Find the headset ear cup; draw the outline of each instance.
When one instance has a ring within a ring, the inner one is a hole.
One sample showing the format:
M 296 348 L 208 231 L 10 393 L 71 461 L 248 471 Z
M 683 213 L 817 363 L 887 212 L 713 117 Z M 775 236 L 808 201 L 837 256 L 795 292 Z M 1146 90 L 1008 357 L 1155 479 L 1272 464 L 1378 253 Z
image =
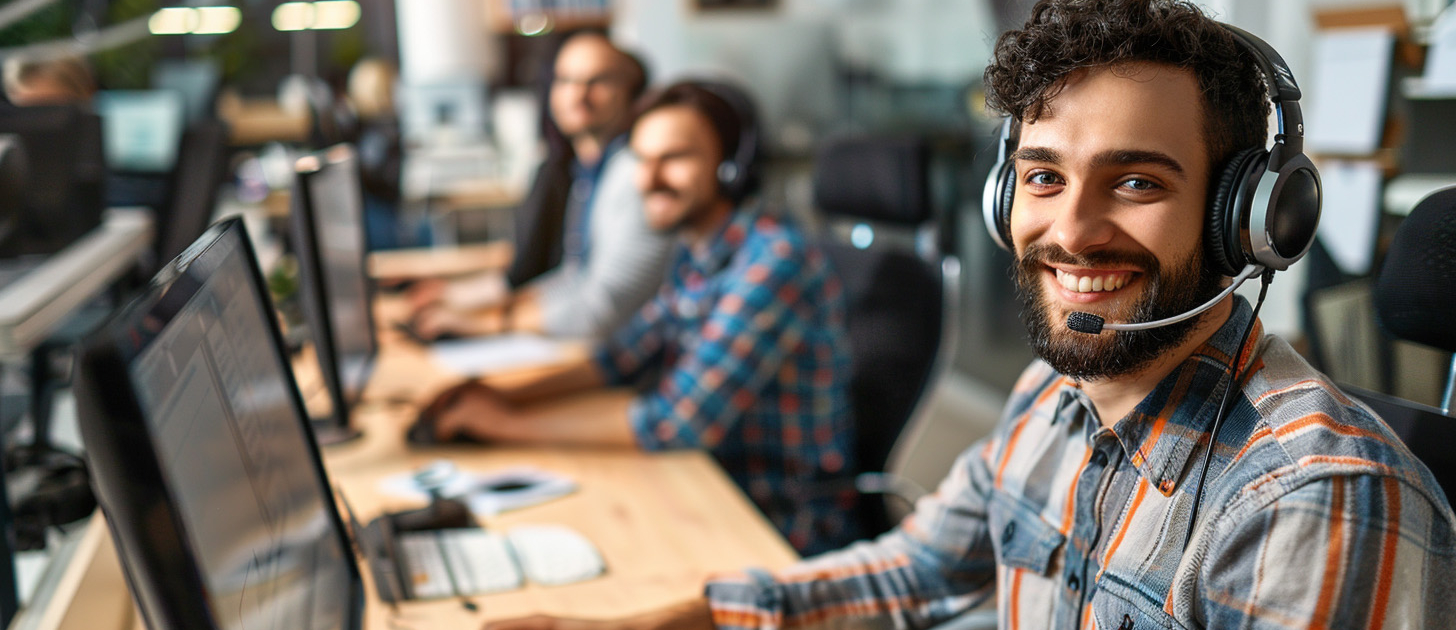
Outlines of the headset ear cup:
M 1205 263 L 1224 276 L 1236 276 L 1243 267 L 1247 257 L 1240 242 L 1242 207 L 1234 207 L 1240 203 L 1240 191 L 1246 186 L 1255 166 L 1261 168 L 1268 154 L 1263 148 L 1254 147 L 1235 154 L 1228 162 L 1213 186 L 1207 211 L 1204 231 L 1205 249 Z
M 724 160 L 718 165 L 717 176 L 723 195 L 736 203 L 741 200 L 740 168 L 733 160 Z
M 1014 245 L 1011 234 L 1011 211 L 1015 194 L 1015 170 L 1013 162 L 1008 161 L 1001 167 L 1001 171 L 998 177 L 998 186 L 999 194 L 996 201 L 996 224 L 1003 242 L 1007 245 L 1007 249 L 1014 252 Z

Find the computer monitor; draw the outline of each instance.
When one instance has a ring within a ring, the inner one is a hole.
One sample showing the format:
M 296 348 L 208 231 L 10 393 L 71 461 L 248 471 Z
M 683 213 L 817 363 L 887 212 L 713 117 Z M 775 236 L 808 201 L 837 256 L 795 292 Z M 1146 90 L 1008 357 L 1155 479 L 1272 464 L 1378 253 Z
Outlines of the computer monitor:
M 29 174 L 21 210 L 12 230 L 0 241 L 0 258 L 55 253 L 100 225 L 105 202 L 104 187 L 106 169 L 103 157 L 101 123 L 99 117 L 74 106 L 44 106 L 26 107 L 0 106 L 0 134 L 15 134 L 25 148 Z
M 220 84 L 221 70 L 217 62 L 203 59 L 189 59 L 187 60 L 161 60 L 153 68 L 151 74 L 151 85 L 153 89 L 174 91 L 182 95 L 187 123 L 192 124 L 202 120 L 215 118 L 214 107 Z
M 176 164 L 181 137 L 186 123 L 184 96 L 180 93 L 170 90 L 109 90 L 96 93 L 95 107 L 102 120 L 106 166 L 112 171 L 126 173 L 169 173 Z
M 320 444 L 333 444 L 359 435 L 349 419 L 370 376 L 378 348 L 372 312 L 372 285 L 366 274 L 367 247 L 358 156 L 352 146 L 344 144 L 298 159 L 290 222 L 290 242 L 297 258 L 300 278 L 299 298 L 314 346 L 330 404 L 330 415 L 315 422 Z
M 220 222 L 159 273 L 145 292 L 85 341 L 77 362 L 75 387 L 79 425 L 94 486 L 139 610 L 150 628 L 245 628 L 357 630 L 363 623 L 363 586 L 346 531 L 332 500 L 330 486 L 311 435 L 257 263 L 240 219 Z
M 426 146 L 475 144 L 485 140 L 489 122 L 487 88 L 483 80 L 462 80 L 419 84 L 405 84 L 401 86 L 401 124 L 405 138 L 412 143 Z

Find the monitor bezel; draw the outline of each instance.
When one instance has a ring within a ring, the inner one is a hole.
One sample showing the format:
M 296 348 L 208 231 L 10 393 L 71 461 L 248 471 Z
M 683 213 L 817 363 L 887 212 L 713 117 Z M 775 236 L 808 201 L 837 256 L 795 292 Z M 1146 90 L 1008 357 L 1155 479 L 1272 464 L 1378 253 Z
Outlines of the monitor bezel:
M 276 313 L 259 270 L 256 255 L 240 218 L 230 218 L 213 225 L 190 247 L 160 271 L 143 293 L 119 311 L 85 340 L 76 360 L 75 391 L 78 421 L 92 484 L 110 531 L 128 583 L 149 628 L 218 628 L 195 550 L 158 455 L 145 414 L 135 394 L 129 362 L 151 339 L 141 340 L 140 331 L 160 332 L 201 287 L 186 270 L 225 240 L 231 240 L 249 262 L 249 283 L 266 316 Z M 337 508 L 317 442 L 310 429 L 297 386 L 285 388 L 305 439 L 323 504 L 345 560 L 349 602 L 345 608 L 345 630 L 360 630 L 364 614 L 364 588 L 354 547 Z M 282 374 L 291 381 L 294 375 L 283 349 L 281 333 L 276 317 L 264 316 L 269 343 Z
M 299 160 L 295 164 L 295 189 L 292 198 L 289 224 L 290 240 L 299 268 L 298 299 L 315 345 L 315 353 L 332 409 L 327 420 L 331 426 L 347 435 L 357 430 L 352 421 L 354 407 L 363 399 L 363 392 L 373 373 L 379 350 L 379 343 L 372 305 L 376 289 L 367 274 L 368 251 L 367 238 L 361 244 L 361 256 L 358 264 L 365 281 L 364 315 L 370 347 L 361 370 L 360 384 L 353 398 L 349 398 L 342 371 L 342 362 L 330 313 L 330 297 L 318 235 L 318 214 L 314 198 L 316 177 L 330 169 L 350 169 L 359 181 L 359 165 L 357 153 L 350 144 L 339 144 Z M 364 211 L 361 202 L 357 216 L 361 226 L 360 234 L 364 235 Z

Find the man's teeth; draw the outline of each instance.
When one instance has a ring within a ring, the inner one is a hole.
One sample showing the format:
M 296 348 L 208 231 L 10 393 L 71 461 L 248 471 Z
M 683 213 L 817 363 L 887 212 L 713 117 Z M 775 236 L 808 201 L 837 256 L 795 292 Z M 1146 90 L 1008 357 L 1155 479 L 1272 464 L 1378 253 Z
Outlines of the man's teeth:
M 1097 292 L 1117 290 L 1125 286 L 1129 279 L 1129 274 L 1123 273 L 1110 274 L 1099 276 L 1078 276 L 1056 269 L 1056 276 L 1059 283 L 1067 290 L 1077 292 Z

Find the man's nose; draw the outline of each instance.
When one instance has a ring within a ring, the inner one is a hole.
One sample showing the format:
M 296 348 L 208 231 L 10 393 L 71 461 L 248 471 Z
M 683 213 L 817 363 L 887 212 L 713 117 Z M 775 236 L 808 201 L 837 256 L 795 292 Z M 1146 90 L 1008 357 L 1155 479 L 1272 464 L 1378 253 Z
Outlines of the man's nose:
M 1048 232 L 1052 240 L 1070 254 L 1078 254 L 1094 250 L 1109 243 L 1113 239 L 1116 229 L 1110 218 L 1109 200 L 1101 191 L 1087 185 L 1075 185 L 1067 188 L 1052 204 L 1053 219 Z

